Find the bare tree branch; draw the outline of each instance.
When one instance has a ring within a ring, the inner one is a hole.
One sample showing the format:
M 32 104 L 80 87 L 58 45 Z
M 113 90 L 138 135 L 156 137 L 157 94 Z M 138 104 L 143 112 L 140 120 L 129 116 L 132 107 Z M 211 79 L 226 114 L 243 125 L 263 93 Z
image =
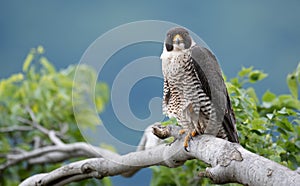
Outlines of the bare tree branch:
M 20 184 L 23 185 L 51 185 L 55 184 L 60 185 L 66 184 L 75 181 L 91 178 L 96 178 L 100 179 L 106 176 L 118 175 L 154 165 L 161 165 L 169 167 L 176 167 L 181 165 L 187 160 L 196 158 L 210 164 L 212 168 L 207 168 L 205 172 L 198 175 L 208 177 L 216 183 L 227 183 L 232 182 L 241 183 L 245 185 L 295 185 L 300 183 L 300 175 L 295 171 L 293 171 L 281 165 L 246 150 L 238 144 L 233 143 L 207 135 L 202 135 L 194 138 L 190 143 L 190 152 L 183 151 L 183 140 L 179 139 L 170 145 L 162 144 L 142 151 L 134 152 L 121 156 L 118 155 L 112 158 L 108 156 L 100 158 L 93 158 L 75 162 L 57 169 L 49 173 L 40 174 L 30 177 Z M 177 131 L 176 127 L 158 127 L 154 126 L 155 130 L 168 136 Z
M 119 155 L 110 151 L 90 145 L 82 142 L 70 144 L 64 144 L 42 147 L 29 152 L 24 151 L 16 154 L 10 154 L 6 155 L 7 161 L 3 164 L 0 165 L 0 172 L 9 167 L 18 163 L 22 161 L 28 161 L 28 163 L 32 164 L 49 163 L 60 162 L 71 158 L 80 157 L 111 157 L 115 158 L 119 156 Z
M 38 130 L 47 135 L 49 132 L 49 130 L 45 128 L 40 125 L 35 121 L 33 121 L 20 117 L 18 117 L 18 121 L 23 122 L 21 123 L 27 124 Z
M 148 149 L 149 149 L 158 145 L 166 143 L 161 139 L 154 136 L 153 133 L 153 126 L 156 125 L 158 126 L 161 123 L 156 123 L 153 125 L 151 125 L 145 129 L 144 133 L 142 137 L 136 150 L 137 151 L 142 151 Z M 140 170 L 140 168 L 138 167 L 133 168 L 133 169 L 122 174 L 122 176 L 126 177 L 130 177 L 134 175 L 134 174 Z
M 41 147 L 41 138 L 38 137 L 34 138 L 34 150 L 28 152 L 20 149 L 14 149 L 11 153 L 0 156 L 6 158 L 6 161 L 0 165 L 0 172 L 4 171 L 5 169 L 18 163 L 26 160 L 30 164 L 39 164 L 59 162 L 71 159 L 69 158 L 84 157 L 90 158 L 93 157 L 105 157 L 107 156 L 116 158 L 120 155 L 98 147 L 93 146 L 89 144 L 81 142 L 70 144 L 66 144 L 57 136 L 61 136 L 60 133 L 52 130 L 48 130 L 38 123 L 36 118 L 32 110 L 28 107 L 25 108 L 30 115 L 32 121 L 24 118 L 19 117 L 18 119 L 19 121 L 29 125 L 31 130 L 34 128 L 47 135 L 54 145 L 47 146 Z M 63 123 L 61 131 L 63 132 L 68 128 Z
M 11 127 L 4 127 L 0 128 L 0 132 L 2 133 L 6 133 L 20 131 L 30 131 L 34 128 L 27 126 L 15 126 Z
M 27 106 L 25 109 L 26 109 L 26 110 L 29 114 L 32 120 L 33 121 L 28 123 L 30 124 L 35 128 L 42 132 L 42 133 L 46 134 L 50 133 L 48 132 L 50 131 L 39 124 L 37 118 L 36 118 L 34 113 L 31 109 L 31 108 Z
M 61 146 L 65 145 L 56 135 L 54 131 L 50 130 L 52 131 L 49 131 L 48 135 L 51 141 L 56 145 Z
M 48 174 L 40 180 L 37 180 L 29 178 L 22 183 L 24 185 L 28 185 L 32 184 L 43 185 L 50 185 L 54 184 L 61 185 L 60 181 L 62 178 L 66 178 L 71 181 L 75 179 L 78 180 L 78 176 L 84 179 L 93 177 L 98 178 L 102 178 L 106 176 L 110 176 L 117 175 L 130 171 L 134 169 L 146 167 L 153 165 L 163 165 L 171 167 L 175 167 L 183 164 L 185 160 L 189 157 L 183 149 L 178 153 L 174 153 L 175 161 L 166 157 L 165 161 L 162 157 L 168 156 L 171 151 L 169 149 L 171 146 L 167 146 L 167 148 L 165 144 L 164 144 L 148 150 L 131 153 L 121 156 L 116 159 L 94 158 L 81 161 L 70 164 L 55 170 Z M 176 146 L 172 146 L 173 150 L 177 150 Z M 65 179 L 63 184 L 66 184 Z

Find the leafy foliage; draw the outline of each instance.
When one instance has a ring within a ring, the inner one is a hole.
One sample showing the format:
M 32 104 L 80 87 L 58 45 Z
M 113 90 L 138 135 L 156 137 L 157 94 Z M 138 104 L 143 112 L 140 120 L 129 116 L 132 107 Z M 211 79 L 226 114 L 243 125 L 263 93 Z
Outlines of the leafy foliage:
M 83 140 L 76 123 L 80 123 L 87 127 L 92 127 L 102 122 L 94 115 L 95 111 L 85 103 L 96 102 L 96 114 L 104 110 L 104 105 L 108 100 L 108 87 L 103 83 L 97 82 L 96 72 L 89 66 L 71 66 L 58 72 L 51 63 L 43 55 L 45 51 L 40 45 L 37 49 L 32 49 L 25 59 L 22 73 L 15 74 L 8 78 L 0 81 L 0 165 L 5 162 L 5 155 L 12 152 L 33 150 L 37 146 L 46 146 L 52 144 L 44 133 L 34 128 L 33 120 L 46 129 L 57 131 L 65 143 L 79 142 Z M 287 85 L 291 94 L 276 95 L 268 90 L 264 94 L 259 100 L 253 87 L 245 88 L 245 84 L 256 83 L 266 78 L 267 74 L 252 68 L 243 68 L 236 77 L 226 83 L 237 119 L 237 126 L 241 145 L 249 150 L 295 170 L 299 165 L 300 159 L 300 120 L 299 116 L 300 104 L 299 99 L 300 63 L 295 71 L 287 75 Z M 155 186 L 176 185 L 204 185 L 211 184 L 209 179 L 199 179 L 198 172 L 208 166 L 203 162 L 196 160 L 189 160 L 183 166 L 173 169 L 158 166 L 152 167 L 153 175 L 151 185 Z M 48 172 L 60 166 L 64 163 L 33 165 L 26 163 L 20 163 L 0 173 L 0 185 L 18 185 L 21 180 L 35 173 Z M 69 185 L 99 184 L 99 180 L 91 179 L 80 183 L 73 183 Z M 74 81 L 75 72 L 82 74 L 85 78 Z M 100 182 L 106 186 L 112 184 L 109 178 L 105 178 Z M 165 126 L 177 121 L 171 120 L 164 122 Z M 95 90 L 89 90 L 91 84 L 95 85 Z
M 72 103 L 80 105 L 82 112 L 78 112 L 76 119 L 80 119 L 81 124 L 91 127 L 100 122 L 98 117 L 90 117 L 89 113 L 96 112 L 85 106 L 86 99 L 95 99 L 98 114 L 104 109 L 104 105 L 108 100 L 108 89 L 105 83 L 97 83 L 95 97 L 82 98 L 81 94 L 92 90 L 84 89 L 86 83 L 80 81 L 74 82 L 74 75 L 76 71 L 89 77 L 90 82 L 96 82 L 97 78 L 96 73 L 91 67 L 85 66 L 69 66 L 68 68 L 58 71 L 54 67 L 43 55 L 44 49 L 40 45 L 37 49 L 32 49 L 25 59 L 23 67 L 23 73 L 15 74 L 8 78 L 1 80 L 0 85 L 0 156 L 0 164 L 5 163 L 5 154 L 15 151 L 25 150 L 27 151 L 32 150 L 37 146 L 46 146 L 51 145 L 51 141 L 48 139 L 47 135 L 34 128 L 33 120 L 46 129 L 57 131 L 65 143 L 69 143 L 83 141 L 83 139 L 77 125 L 74 114 Z M 21 163 L 6 170 L 0 174 L 0 185 L 15 185 L 19 184 L 21 180 L 33 174 L 43 172 L 48 172 L 56 168 L 61 166 L 61 164 L 32 166 L 31 164 Z M 100 182 L 97 180 L 91 180 L 91 182 Z M 109 184 L 109 180 L 104 180 Z
M 287 84 L 291 94 L 276 95 L 268 90 L 264 94 L 259 100 L 253 87 L 247 88 L 243 88 L 248 83 L 256 83 L 268 76 L 261 71 L 252 69 L 254 67 L 245 68 L 243 67 L 236 77 L 226 83 L 231 99 L 236 116 L 238 133 L 239 133 L 240 144 L 247 149 L 255 153 L 277 162 L 292 169 L 296 169 L 300 163 L 300 111 L 300 102 L 298 99 L 298 92 L 300 81 L 300 63 L 296 70 L 287 76 Z M 175 185 L 179 186 L 188 185 L 204 185 L 211 184 L 209 179 L 197 179 L 198 170 L 203 170 L 207 165 L 200 161 L 194 160 L 186 162 L 184 166 L 173 169 L 162 167 L 152 167 L 153 175 L 151 185 L 155 186 L 160 185 Z M 166 121 L 165 124 L 174 123 Z

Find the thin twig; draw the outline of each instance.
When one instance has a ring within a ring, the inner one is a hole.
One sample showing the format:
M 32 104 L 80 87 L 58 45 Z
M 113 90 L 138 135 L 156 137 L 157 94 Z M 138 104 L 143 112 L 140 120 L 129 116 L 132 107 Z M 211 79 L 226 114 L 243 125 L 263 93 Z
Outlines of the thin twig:
M 4 127 L 0 128 L 0 132 L 3 133 L 8 133 L 13 132 L 20 131 L 24 132 L 33 130 L 33 128 L 28 126 L 15 126 L 11 127 Z
M 117 159 L 120 155 L 117 154 L 110 151 L 81 142 L 76 142 L 78 143 L 66 144 L 60 146 L 56 145 L 43 147 L 27 152 L 28 151 L 20 152 L 16 154 L 6 154 L 7 161 L 0 165 L 0 172 L 5 169 L 11 166 L 23 161 L 27 161 L 33 164 L 45 163 L 49 162 L 53 163 L 54 162 L 60 162 L 73 157 L 104 157 Z
M 51 130 L 50 130 L 48 134 L 48 135 L 50 139 L 54 144 L 58 146 L 62 146 L 65 145 L 56 135 L 55 131 Z
M 31 125 L 32 123 L 33 128 L 34 127 L 43 133 L 47 135 L 49 134 L 49 130 L 45 128 L 39 124 L 37 118 L 36 118 L 34 113 L 28 106 L 25 108 L 26 110 L 29 114 L 32 120 Z
M 37 129 L 43 133 L 44 134 L 48 135 L 49 131 L 49 130 L 43 127 L 36 122 L 20 117 L 18 117 L 17 120 L 25 124 L 27 124 L 31 126 L 36 129 Z

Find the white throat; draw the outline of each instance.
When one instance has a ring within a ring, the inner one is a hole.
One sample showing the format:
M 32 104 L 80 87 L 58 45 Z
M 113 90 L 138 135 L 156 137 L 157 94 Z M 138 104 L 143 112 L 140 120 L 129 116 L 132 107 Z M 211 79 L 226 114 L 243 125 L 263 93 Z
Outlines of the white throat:
M 177 59 L 180 58 L 181 58 L 191 51 L 188 51 L 194 46 L 197 44 L 193 41 L 192 40 L 192 44 L 190 48 L 182 50 L 177 50 L 167 51 L 167 50 L 164 43 L 164 46 L 163 51 L 160 57 L 162 61 L 162 70 L 164 77 L 172 76 L 176 74 L 181 67 L 182 63 L 178 63 Z
M 197 44 L 193 41 L 195 40 L 192 40 L 192 43 L 190 48 L 182 50 L 177 50 L 167 51 L 167 50 L 165 46 L 165 42 L 164 44 L 163 51 L 160 57 L 162 61 L 163 60 L 169 60 L 174 57 L 179 55 L 185 52 Z

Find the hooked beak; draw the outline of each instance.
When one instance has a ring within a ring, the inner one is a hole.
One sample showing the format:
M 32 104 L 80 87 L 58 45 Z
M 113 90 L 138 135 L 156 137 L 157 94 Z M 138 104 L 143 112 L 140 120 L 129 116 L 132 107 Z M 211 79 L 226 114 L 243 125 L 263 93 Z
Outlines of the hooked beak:
M 181 35 L 177 34 L 178 35 L 175 35 L 173 39 L 173 43 L 179 45 L 182 41 L 183 43 L 183 37 L 182 39 Z

